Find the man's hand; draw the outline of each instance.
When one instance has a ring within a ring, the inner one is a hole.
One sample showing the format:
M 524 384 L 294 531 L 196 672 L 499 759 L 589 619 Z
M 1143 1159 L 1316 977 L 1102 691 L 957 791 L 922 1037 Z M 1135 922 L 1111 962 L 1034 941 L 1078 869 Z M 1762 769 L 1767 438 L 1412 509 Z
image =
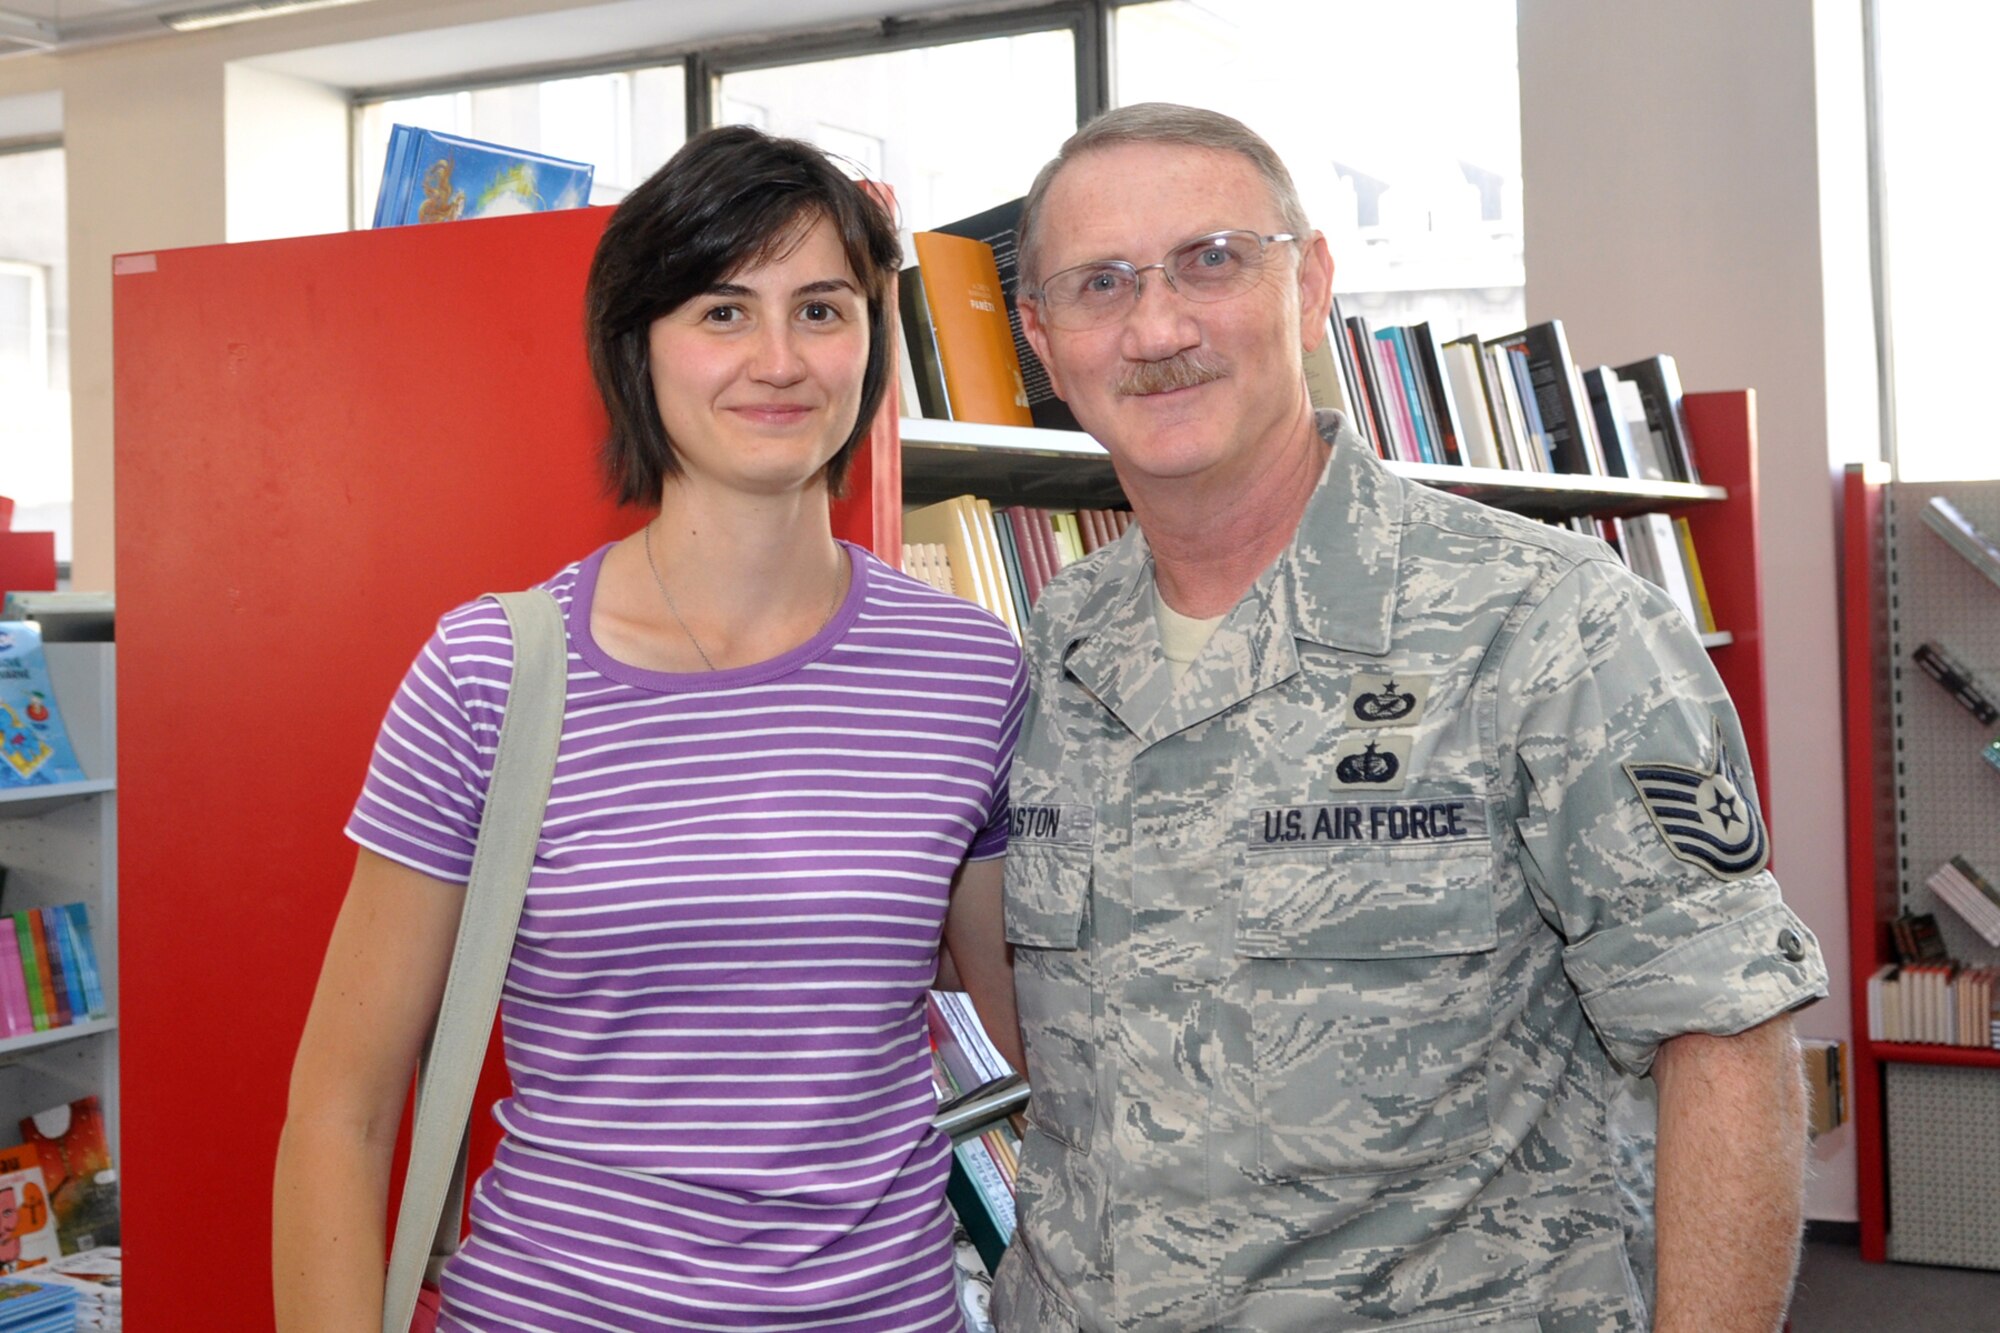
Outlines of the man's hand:
M 1655 1333 L 1770 1333 L 1781 1326 L 1798 1261 L 1807 1134 L 1805 1087 L 1800 1054 L 1789 1016 L 1781 1016 L 1734 1037 L 1688 1034 L 1664 1042 L 1655 1064 L 1659 1101 L 1657 1184 L 1658 1286 L 1655 1305 Z

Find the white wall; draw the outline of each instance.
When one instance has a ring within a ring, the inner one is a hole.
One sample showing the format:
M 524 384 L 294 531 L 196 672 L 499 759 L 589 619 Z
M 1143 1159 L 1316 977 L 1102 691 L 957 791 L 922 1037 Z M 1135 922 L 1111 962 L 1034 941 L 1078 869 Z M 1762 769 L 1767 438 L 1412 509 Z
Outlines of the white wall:
M 1828 440 L 1838 434 L 1845 454 L 1875 451 L 1864 180 L 1859 161 L 1859 0 L 1686 0 L 1670 5 L 1574 0 L 1520 0 L 1521 70 L 1529 318 L 1561 317 L 1580 361 L 1617 363 L 1662 351 L 1674 353 L 1688 389 L 1755 388 L 1759 413 L 1761 530 L 1770 742 L 1769 802 L 1776 865 L 1788 899 L 1818 935 L 1833 977 L 1832 997 L 1800 1015 L 1802 1033 L 1845 1039 L 1849 1034 L 1834 470 Z M 1820 1166 L 1809 1195 L 1811 1216 L 1838 1221 L 1856 1218 L 1851 1131 L 1843 1129 L 1817 1146 Z M 1837 77 L 1822 89 L 1815 64 L 1823 48 Z
M 226 241 L 252 241 L 347 230 L 350 215 L 349 100 L 342 90 L 233 61 L 224 67 Z

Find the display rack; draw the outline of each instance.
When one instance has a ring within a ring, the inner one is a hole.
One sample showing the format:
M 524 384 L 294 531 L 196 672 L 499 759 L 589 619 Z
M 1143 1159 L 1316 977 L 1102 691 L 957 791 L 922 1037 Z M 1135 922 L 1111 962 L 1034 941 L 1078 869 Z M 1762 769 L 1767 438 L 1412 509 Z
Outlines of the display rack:
M 1877 969 L 1894 959 L 1888 924 L 1902 911 L 1934 912 L 1952 958 L 1975 964 L 2000 963 L 2000 956 L 1947 907 L 1935 902 L 1924 881 L 1947 857 L 1961 854 L 1988 871 L 2000 871 L 2000 776 L 1978 753 L 1995 734 L 1922 672 L 1910 655 L 1924 641 L 1940 642 L 1992 687 L 2000 682 L 2000 590 L 1926 526 L 1919 517 L 1930 498 L 1943 494 L 1988 532 L 2000 531 L 2000 482 L 1891 483 L 1880 464 L 1849 467 L 1843 483 L 1843 650 L 1854 1113 L 1862 1257 L 2000 1268 L 2000 1232 L 1938 1192 L 1972 1189 L 2000 1199 L 2000 1151 L 1985 1109 L 2000 1092 L 2000 1050 L 1872 1041 L 1866 987 Z

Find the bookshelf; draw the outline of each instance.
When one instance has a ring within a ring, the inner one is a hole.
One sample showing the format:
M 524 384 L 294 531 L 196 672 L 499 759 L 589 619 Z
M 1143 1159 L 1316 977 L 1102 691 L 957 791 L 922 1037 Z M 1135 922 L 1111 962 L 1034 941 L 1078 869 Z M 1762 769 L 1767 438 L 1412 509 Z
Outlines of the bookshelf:
M 342 834 L 386 702 L 442 611 L 489 589 L 527 586 L 640 522 L 603 499 L 593 461 L 604 423 L 586 367 L 577 310 L 605 210 L 579 211 L 160 252 L 119 261 L 113 287 L 121 677 L 120 858 L 127 881 L 146 885 L 121 905 L 121 1032 L 63 1043 L 61 1051 L 121 1048 L 124 1065 L 121 1141 L 128 1322 L 151 1333 L 206 1333 L 210 1273 L 230 1272 L 243 1309 L 268 1309 L 270 1178 L 293 1053 L 354 853 Z M 902 509 L 943 487 L 1001 498 L 1009 485 L 1072 504 L 1102 493 L 1110 464 L 1086 437 L 883 417 L 858 456 L 834 522 L 840 536 L 899 556 Z M 1743 713 L 1754 768 L 1765 773 L 1753 399 L 1737 393 L 1688 396 L 1689 425 L 1710 490 L 1697 497 L 1664 491 L 1643 500 L 1681 506 L 1695 527 L 1718 620 L 1734 637 L 1713 656 Z M 186 1263 L 187 1200 L 202 1199 L 203 1263 Z M 480 1112 L 470 1135 L 473 1170 L 490 1160 L 498 1129 Z M 481 1108 L 504 1092 L 507 1077 L 495 1049 L 479 1085 Z M 190 1152 L 226 1125 L 227 1151 Z M 1544 479 L 1508 477 L 1527 497 Z
M 1990 1148 L 1990 1102 L 2000 1097 L 2000 1050 L 1874 1041 L 1870 1036 L 1867 981 L 1894 957 L 1889 924 L 1903 910 L 1934 911 L 1953 957 L 1977 964 L 2000 958 L 1923 885 L 1938 861 L 1959 853 L 1989 872 L 2000 867 L 2000 778 L 1975 753 L 1993 735 L 1909 660 L 1917 643 L 1940 640 L 1978 673 L 2000 663 L 2000 592 L 1924 525 L 1918 515 L 1931 495 L 1946 495 L 1991 532 L 2000 518 L 2000 482 L 1902 483 L 1889 481 L 1886 466 L 1851 465 L 1842 486 L 1842 647 L 1852 1042 L 1852 1090 L 1862 1257 L 2000 1268 L 2000 1242 L 1978 1218 L 2000 1186 L 2000 1165 Z M 1956 1195 L 1968 1189 L 1979 1199 L 1968 1209 Z
M 44 649 L 58 708 L 87 780 L 0 791 L 0 864 L 8 868 L 3 909 L 10 911 L 82 901 L 88 908 L 106 1001 L 107 1017 L 0 1040 L 0 1132 L 8 1143 L 19 1140 L 14 1126 L 22 1117 L 90 1095 L 99 1098 L 115 1165 L 119 1165 L 118 934 L 116 649 L 111 643 L 45 643 Z

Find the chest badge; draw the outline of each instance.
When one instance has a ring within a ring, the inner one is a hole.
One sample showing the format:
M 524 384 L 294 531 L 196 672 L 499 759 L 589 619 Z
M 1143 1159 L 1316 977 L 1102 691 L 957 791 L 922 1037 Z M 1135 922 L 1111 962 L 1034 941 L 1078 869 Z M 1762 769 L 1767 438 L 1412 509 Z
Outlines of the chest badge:
M 1408 736 L 1383 735 L 1344 738 L 1336 749 L 1334 765 L 1334 784 L 1339 787 L 1360 787 L 1381 790 L 1399 790 L 1404 786 L 1411 742 Z
M 1383 727 L 1413 724 L 1421 718 L 1431 689 L 1429 677 L 1400 674 L 1364 674 L 1353 677 L 1347 722 L 1354 727 Z
M 1624 764 L 1648 816 L 1675 857 L 1703 868 L 1722 880 L 1743 878 L 1761 871 L 1768 860 L 1768 843 L 1760 812 L 1747 794 L 1717 724 L 1712 741 L 1715 758 L 1706 770 L 1659 761 Z

